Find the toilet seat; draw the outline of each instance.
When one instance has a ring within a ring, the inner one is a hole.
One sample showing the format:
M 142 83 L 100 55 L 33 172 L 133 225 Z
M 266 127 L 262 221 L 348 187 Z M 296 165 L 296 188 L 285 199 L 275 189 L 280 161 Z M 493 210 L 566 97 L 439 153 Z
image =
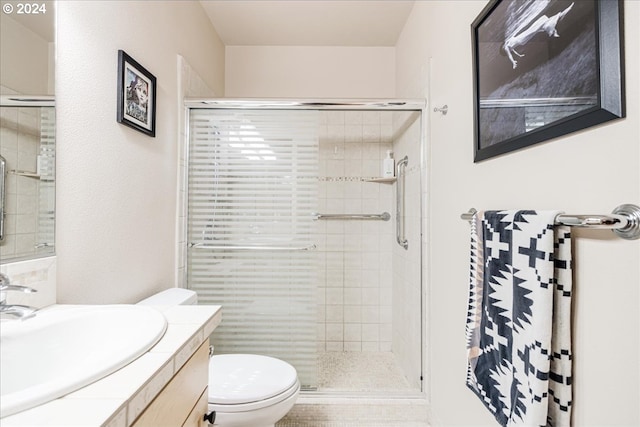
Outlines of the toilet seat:
M 226 412 L 239 412 L 255 410 L 277 404 L 298 393 L 300 386 L 295 368 L 281 360 L 266 356 L 245 354 L 231 354 L 229 355 L 218 355 L 211 357 L 209 365 L 209 386 L 208 397 L 210 409 Z

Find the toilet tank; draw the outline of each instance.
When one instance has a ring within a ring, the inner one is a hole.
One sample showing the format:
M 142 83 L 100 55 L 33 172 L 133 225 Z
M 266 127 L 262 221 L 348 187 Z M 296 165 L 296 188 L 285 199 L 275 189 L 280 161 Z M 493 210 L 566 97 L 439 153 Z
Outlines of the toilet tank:
M 159 306 L 164 305 L 193 305 L 197 304 L 197 295 L 195 291 L 182 288 L 171 288 L 153 295 L 139 302 L 138 304 L 145 305 L 155 305 Z

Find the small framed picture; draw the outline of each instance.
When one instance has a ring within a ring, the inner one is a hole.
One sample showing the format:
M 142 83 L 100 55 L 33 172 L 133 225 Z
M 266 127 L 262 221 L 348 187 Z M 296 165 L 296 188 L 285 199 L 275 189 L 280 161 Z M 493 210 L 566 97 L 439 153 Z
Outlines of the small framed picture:
M 624 82 L 623 5 L 622 0 L 556 0 L 534 1 L 512 0 L 491 0 L 472 25 L 472 39 L 474 74 L 474 161 L 477 162 L 625 116 Z
M 156 95 L 156 78 L 146 69 L 122 50 L 118 50 L 118 89 L 117 122 L 124 124 L 150 136 L 155 137 Z

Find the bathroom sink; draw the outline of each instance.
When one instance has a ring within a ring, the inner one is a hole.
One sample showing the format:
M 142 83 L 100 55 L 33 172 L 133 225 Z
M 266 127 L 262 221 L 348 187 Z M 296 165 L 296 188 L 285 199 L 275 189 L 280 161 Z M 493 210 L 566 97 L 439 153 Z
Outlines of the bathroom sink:
M 150 349 L 164 334 L 167 322 L 163 315 L 152 307 L 133 305 L 93 305 L 89 306 L 58 306 L 38 312 L 35 317 L 24 320 L 2 321 L 0 328 L 0 417 L 4 417 L 55 399 L 79 389 L 116 371 L 139 357 Z

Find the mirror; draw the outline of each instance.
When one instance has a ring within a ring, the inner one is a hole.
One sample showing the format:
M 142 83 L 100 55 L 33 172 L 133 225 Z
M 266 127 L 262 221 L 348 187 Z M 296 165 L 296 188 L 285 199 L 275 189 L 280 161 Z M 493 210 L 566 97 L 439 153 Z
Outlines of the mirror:
M 0 17 L 0 211 L 0 263 L 4 263 L 52 255 L 55 251 L 54 229 L 55 225 L 55 109 L 54 105 L 55 1 L 31 3 L 12 1 L 2 1 L 2 13 Z

